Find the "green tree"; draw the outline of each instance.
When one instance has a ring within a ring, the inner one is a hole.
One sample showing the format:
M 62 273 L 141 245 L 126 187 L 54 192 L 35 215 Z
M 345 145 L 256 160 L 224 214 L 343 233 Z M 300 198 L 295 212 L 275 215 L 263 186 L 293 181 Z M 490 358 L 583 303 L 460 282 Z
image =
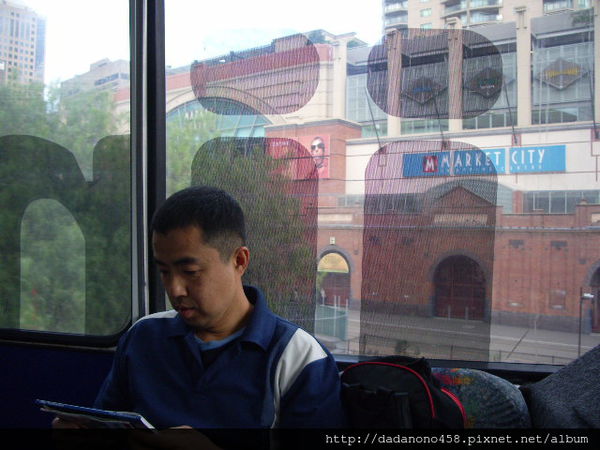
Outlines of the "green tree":
M 44 85 L 40 83 L 20 84 L 12 81 L 0 85 L 0 136 L 17 134 L 24 135 L 36 135 L 41 137 L 48 138 L 57 131 L 58 124 L 57 115 L 48 111 L 48 105 L 44 97 Z
M 84 236 L 71 214 L 54 200 L 38 200 L 30 206 L 23 218 L 21 232 L 21 309 L 20 313 L 21 325 L 29 329 L 58 331 L 62 332 L 85 333 L 85 266 L 81 258 L 85 253 Z M 39 217 L 45 218 L 40 222 Z
M 188 119 L 182 114 L 176 114 L 167 120 L 166 132 L 167 136 L 167 162 L 166 166 L 167 176 L 166 182 L 167 196 L 184 188 L 190 186 L 192 161 L 196 153 L 201 146 L 212 139 L 219 137 L 220 133 L 217 129 L 217 119 L 215 114 L 204 109 L 194 110 L 193 119 Z
M 81 92 L 74 95 L 66 96 L 60 88 L 53 87 L 49 91 L 49 103 L 54 103 L 56 110 L 54 114 L 58 121 L 57 130 L 52 140 L 73 152 L 86 178 L 90 178 L 91 174 L 93 150 L 98 142 L 104 137 L 116 134 L 120 123 L 127 118 L 122 115 L 117 115 L 115 111 L 112 92 L 104 90 L 103 91 L 91 90 Z
M 267 152 L 268 141 L 263 138 L 246 139 L 222 138 L 209 142 L 198 151 L 192 165 L 192 185 L 205 184 L 219 187 L 231 193 L 240 203 L 246 215 L 248 243 L 251 253 L 251 263 L 244 277 L 246 283 L 256 285 L 264 291 L 274 311 L 312 331 L 314 321 L 316 262 L 316 212 L 317 178 L 296 180 L 289 176 L 297 159 L 274 159 Z
M 0 245 L 5 260 L 18 261 L 17 269 L 5 270 L 2 276 L 2 326 L 30 329 L 100 334 L 113 333 L 129 319 L 131 282 L 129 217 L 130 165 L 128 138 L 100 142 L 103 138 L 116 132 L 120 118 L 115 115 L 111 92 L 90 91 L 66 97 L 57 85 L 46 88 L 38 83 L 20 84 L 10 80 L 0 86 L 0 136 L 12 136 L 2 141 L 0 153 L 3 184 L 0 192 L 2 241 Z M 92 276 L 84 271 L 90 267 L 97 268 Z M 50 142 L 39 141 L 29 136 L 40 137 Z M 57 207 L 57 202 L 53 198 L 58 199 L 65 207 Z M 51 142 L 61 144 L 62 149 Z

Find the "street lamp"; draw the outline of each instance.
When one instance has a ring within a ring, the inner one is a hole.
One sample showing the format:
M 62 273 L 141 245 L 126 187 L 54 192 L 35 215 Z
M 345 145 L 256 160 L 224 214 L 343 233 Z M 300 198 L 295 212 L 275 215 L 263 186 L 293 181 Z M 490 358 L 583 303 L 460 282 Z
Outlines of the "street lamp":
M 580 296 L 579 313 L 579 322 L 578 343 L 578 357 L 580 356 L 581 348 L 581 344 L 582 324 L 582 316 L 583 302 L 586 300 L 593 300 L 595 296 L 589 293 L 582 293 L 582 291 Z

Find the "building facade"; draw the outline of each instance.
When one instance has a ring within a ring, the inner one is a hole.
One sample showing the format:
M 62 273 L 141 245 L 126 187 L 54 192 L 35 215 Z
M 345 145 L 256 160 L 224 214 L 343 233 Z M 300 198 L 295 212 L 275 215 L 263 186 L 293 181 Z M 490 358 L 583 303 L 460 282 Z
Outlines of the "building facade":
M 64 95 L 69 96 L 82 92 L 92 90 L 106 90 L 116 92 L 123 89 L 128 88 L 130 79 L 129 72 L 129 61 L 125 60 L 121 60 L 111 61 L 105 58 L 91 64 L 88 72 L 76 76 L 61 83 L 61 89 Z
M 531 17 L 539 17 L 544 15 L 570 11 L 584 10 L 592 7 L 592 0 L 536 0 L 524 2 L 523 0 L 383 0 L 383 18 L 384 30 L 408 28 L 444 28 L 458 25 L 465 28 L 515 21 L 520 7 L 526 7 Z
M 199 64 L 167 77 L 167 116 L 194 119 L 197 111 L 209 109 L 223 117 L 222 135 L 296 140 L 318 163 L 325 161 L 326 169 L 319 169 L 317 236 L 317 297 L 326 305 L 376 311 L 388 316 L 437 318 L 568 331 L 600 331 L 600 302 L 581 302 L 582 292 L 600 293 L 600 135 L 599 94 L 590 87 L 599 82 L 599 17 L 590 10 L 541 15 L 536 4 L 517 11 L 513 21 L 467 29 L 424 30 L 389 32 L 379 46 L 347 45 L 357 39 L 354 35 L 333 36 L 310 47 L 300 38 L 282 39 L 267 47 Z M 230 109 L 232 105 L 242 106 L 237 115 Z
M 15 1 L 1 0 L 0 5 L 0 83 L 12 79 L 23 83 L 38 82 L 44 82 L 45 42 L 46 24 L 45 19 L 23 4 Z

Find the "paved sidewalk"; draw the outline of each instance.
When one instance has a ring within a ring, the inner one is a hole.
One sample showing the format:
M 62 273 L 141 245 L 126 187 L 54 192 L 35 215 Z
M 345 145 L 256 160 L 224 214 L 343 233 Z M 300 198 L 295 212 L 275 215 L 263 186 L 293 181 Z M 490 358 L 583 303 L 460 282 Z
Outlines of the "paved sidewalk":
M 360 354 L 359 342 L 361 338 L 371 354 L 377 352 L 381 354 L 398 353 L 444 359 L 470 359 L 500 362 L 516 362 L 554 364 L 565 364 L 594 347 L 600 344 L 600 334 L 582 334 L 580 344 L 578 334 L 553 330 L 503 325 L 489 324 L 483 322 L 441 318 L 437 317 L 433 318 L 384 314 L 370 314 L 360 322 L 360 311 L 350 309 L 348 312 L 346 340 L 342 340 L 326 336 L 318 336 L 334 353 L 345 354 Z

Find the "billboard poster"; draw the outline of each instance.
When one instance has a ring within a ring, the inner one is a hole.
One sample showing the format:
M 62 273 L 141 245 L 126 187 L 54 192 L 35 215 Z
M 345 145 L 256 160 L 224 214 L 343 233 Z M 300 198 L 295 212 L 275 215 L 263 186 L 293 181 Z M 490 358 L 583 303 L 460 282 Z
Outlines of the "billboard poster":
M 320 134 L 322 135 L 306 135 L 297 137 L 298 141 L 304 146 L 310 155 L 311 155 L 316 166 L 319 179 L 330 177 L 330 135 Z
M 307 179 L 315 177 L 315 169 L 318 178 L 329 178 L 330 150 L 330 135 L 322 135 L 316 136 L 312 135 L 310 136 L 301 136 L 293 138 L 282 138 L 276 137 L 267 139 L 268 153 L 274 158 L 286 161 L 285 169 L 281 169 L 281 172 L 292 179 Z
M 509 168 L 511 173 L 532 173 L 555 172 L 565 172 L 566 168 L 566 145 L 553 145 L 551 146 L 519 147 L 514 147 L 510 149 L 509 162 Z

